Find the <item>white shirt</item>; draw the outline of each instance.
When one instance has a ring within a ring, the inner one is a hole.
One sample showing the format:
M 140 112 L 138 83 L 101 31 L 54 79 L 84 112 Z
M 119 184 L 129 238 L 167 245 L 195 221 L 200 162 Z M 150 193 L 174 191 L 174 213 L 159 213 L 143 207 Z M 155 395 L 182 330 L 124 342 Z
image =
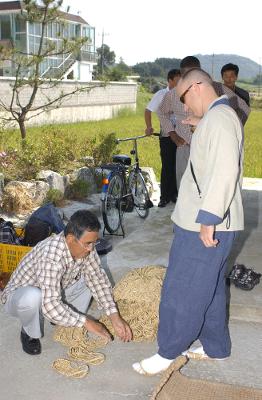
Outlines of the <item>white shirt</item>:
M 169 88 L 167 87 L 165 88 L 160 90 L 156 92 L 148 104 L 146 108 L 148 110 L 152 112 L 157 112 L 158 109 L 165 95 L 169 90 Z

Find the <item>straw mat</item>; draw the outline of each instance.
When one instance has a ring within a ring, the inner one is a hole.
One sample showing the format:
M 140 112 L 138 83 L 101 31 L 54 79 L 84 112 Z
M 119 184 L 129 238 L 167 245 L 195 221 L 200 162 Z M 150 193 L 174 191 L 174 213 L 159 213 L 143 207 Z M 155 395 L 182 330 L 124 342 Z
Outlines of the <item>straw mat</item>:
M 226 384 L 189 378 L 183 375 L 177 370 L 170 371 L 170 369 L 162 378 L 158 386 L 155 390 L 150 400 L 229 400 L 262 400 L 262 390 Z

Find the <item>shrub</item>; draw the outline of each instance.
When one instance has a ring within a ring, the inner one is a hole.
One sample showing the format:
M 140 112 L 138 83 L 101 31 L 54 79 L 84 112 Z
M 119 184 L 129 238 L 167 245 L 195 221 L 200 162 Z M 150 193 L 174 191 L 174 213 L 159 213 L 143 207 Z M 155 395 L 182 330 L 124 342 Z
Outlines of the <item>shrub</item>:
M 74 200 L 81 200 L 86 199 L 90 191 L 90 183 L 87 182 L 87 181 L 80 179 L 76 179 L 69 185 L 66 191 L 66 198 Z
M 37 148 L 33 143 L 28 142 L 24 142 L 22 148 L 17 151 L 16 159 L 14 161 L 14 168 L 16 172 L 16 178 L 21 179 L 27 180 L 34 179 L 41 168 L 41 154 Z
M 95 165 L 99 165 L 102 163 L 106 163 L 111 162 L 113 152 L 115 155 L 118 151 L 117 150 L 117 146 L 116 137 L 115 133 L 111 133 L 106 136 L 100 134 L 99 137 L 100 141 L 95 147 L 94 145 L 93 153 L 92 155 L 94 159 Z
M 63 205 L 64 203 L 64 196 L 62 192 L 60 190 L 56 189 L 49 189 L 46 196 L 44 203 L 48 203 L 50 202 L 54 204 L 54 206 L 56 206 L 58 207 Z

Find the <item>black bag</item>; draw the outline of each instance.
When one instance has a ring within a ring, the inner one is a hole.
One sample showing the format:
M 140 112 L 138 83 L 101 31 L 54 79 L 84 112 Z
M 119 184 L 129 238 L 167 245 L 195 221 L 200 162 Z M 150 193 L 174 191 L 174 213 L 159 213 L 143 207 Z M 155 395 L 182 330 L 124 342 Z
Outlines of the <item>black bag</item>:
M 25 246 L 29 246 L 33 247 L 34 246 L 39 242 L 47 238 L 52 232 L 51 228 L 49 224 L 43 221 L 36 218 L 30 218 L 30 221 L 26 224 L 25 228 L 25 232 L 23 241 L 23 245 Z
M 64 228 L 64 224 L 58 212 L 51 202 L 46 204 L 47 205 L 42 206 L 35 211 L 34 211 L 25 227 L 25 233 L 23 243 L 26 246 L 35 246 L 39 242 L 45 239 L 52 233 L 60 233 Z
M 1 243 L 10 244 L 20 245 L 21 243 L 19 237 L 16 233 L 15 229 L 11 221 L 6 221 L 2 218 L 0 218 L 0 241 Z

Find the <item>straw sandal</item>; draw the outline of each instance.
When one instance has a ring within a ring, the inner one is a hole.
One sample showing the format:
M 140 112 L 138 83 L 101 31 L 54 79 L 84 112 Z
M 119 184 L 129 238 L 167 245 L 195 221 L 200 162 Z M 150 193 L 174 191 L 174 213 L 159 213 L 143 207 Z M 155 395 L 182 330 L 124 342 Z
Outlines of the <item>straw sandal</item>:
M 227 359 L 230 357 L 220 358 L 212 358 L 208 356 L 205 352 L 203 348 L 203 346 L 193 346 L 186 351 L 181 354 L 185 356 L 189 359 L 200 360 L 198 361 L 207 360 L 211 360 L 222 361 Z
M 142 364 L 143 363 L 143 359 L 142 361 L 134 363 L 132 366 L 135 372 L 136 372 L 141 375 L 148 376 L 153 376 L 159 374 L 160 374 L 165 371 L 169 368 L 169 366 L 154 373 L 147 372 L 145 368 L 144 368 Z
M 59 373 L 68 377 L 77 378 L 82 378 L 86 376 L 88 374 L 89 368 L 87 365 L 81 365 L 77 363 L 75 363 L 67 359 L 57 359 L 57 360 L 53 362 L 52 367 Z

